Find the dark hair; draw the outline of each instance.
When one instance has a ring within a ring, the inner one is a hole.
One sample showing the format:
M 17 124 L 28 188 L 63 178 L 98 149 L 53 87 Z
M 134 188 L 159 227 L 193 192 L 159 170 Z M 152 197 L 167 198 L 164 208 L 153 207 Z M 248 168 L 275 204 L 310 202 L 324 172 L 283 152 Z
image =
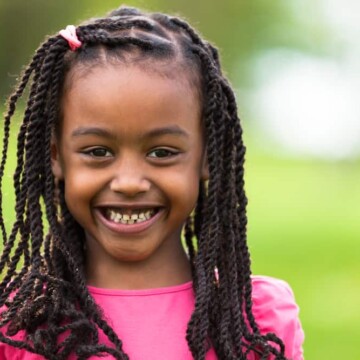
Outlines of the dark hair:
M 56 184 L 52 173 L 50 144 L 54 132 L 61 124 L 60 101 L 66 75 L 75 66 L 86 66 L 101 62 L 118 61 L 131 62 L 142 61 L 152 63 L 173 60 L 188 73 L 201 98 L 210 178 L 207 184 L 199 183 L 199 196 L 194 214 L 189 217 L 184 227 L 185 240 L 191 262 L 195 297 L 195 308 L 188 325 L 186 338 L 194 359 L 202 360 L 211 345 L 220 360 L 245 359 L 252 351 L 264 360 L 272 353 L 279 360 L 284 359 L 284 344 L 273 334 L 261 335 L 252 311 L 252 289 L 249 252 L 246 241 L 246 209 L 247 201 L 244 190 L 244 146 L 234 93 L 222 73 L 217 50 L 203 39 L 183 20 L 161 14 L 145 14 L 133 8 L 120 8 L 104 18 L 94 19 L 78 27 L 77 34 L 83 45 L 75 52 L 70 52 L 68 42 L 59 35 L 48 38 L 39 48 L 24 73 L 16 90 L 9 100 L 9 110 L 5 117 L 2 159 L 0 167 L 0 186 L 3 178 L 7 156 L 11 119 L 18 101 L 28 84 L 31 84 L 26 109 L 17 139 L 17 164 L 14 177 L 16 219 L 9 235 L 6 231 L 2 211 L 4 192 L 0 191 L 0 227 L 5 245 L 0 261 L 0 271 L 5 274 L 0 284 L 0 305 L 3 309 L 0 319 L 0 328 L 7 326 L 6 334 L 0 333 L 0 341 L 41 355 L 48 359 L 65 359 L 74 352 L 80 360 L 96 354 L 108 353 L 119 359 L 129 359 L 122 348 L 122 342 L 104 319 L 101 312 L 88 291 L 84 274 L 83 230 L 68 211 L 64 198 L 64 183 Z M 102 330 L 114 346 L 109 346 L 99 343 L 98 329 Z M 27 337 L 22 341 L 16 341 L 11 337 L 21 330 L 26 331 Z M 59 345 L 56 339 L 65 332 L 70 335 Z M 218 271 L 219 281 L 214 273 Z

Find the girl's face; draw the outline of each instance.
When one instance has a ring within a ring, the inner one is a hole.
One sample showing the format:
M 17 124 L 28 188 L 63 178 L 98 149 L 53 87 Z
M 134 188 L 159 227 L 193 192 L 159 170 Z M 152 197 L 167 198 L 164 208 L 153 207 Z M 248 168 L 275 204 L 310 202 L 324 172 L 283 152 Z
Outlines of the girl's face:
M 130 262 L 159 261 L 167 258 L 171 259 L 181 246 L 180 235 L 182 226 L 197 202 L 199 181 L 207 179 L 207 173 L 198 96 L 187 80 L 183 71 L 169 78 L 157 73 L 142 69 L 138 66 L 102 65 L 77 75 L 76 69 L 72 73 L 72 78 L 62 100 L 63 121 L 58 139 L 54 142 L 52 150 L 54 176 L 65 181 L 65 197 L 68 208 L 74 217 L 85 230 L 87 251 L 101 261 Z

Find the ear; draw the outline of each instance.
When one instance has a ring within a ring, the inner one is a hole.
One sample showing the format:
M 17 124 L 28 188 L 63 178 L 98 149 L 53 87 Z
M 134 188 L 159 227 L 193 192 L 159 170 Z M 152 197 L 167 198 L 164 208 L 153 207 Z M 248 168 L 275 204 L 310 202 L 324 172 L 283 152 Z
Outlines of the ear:
M 207 153 L 207 149 L 205 149 L 203 154 L 201 168 L 201 179 L 202 181 L 206 181 L 209 180 L 209 171 L 208 162 Z
M 51 145 L 51 160 L 52 170 L 54 177 L 58 180 L 63 180 L 64 176 L 63 171 L 63 167 L 60 154 L 59 149 L 58 141 L 54 138 L 52 138 Z

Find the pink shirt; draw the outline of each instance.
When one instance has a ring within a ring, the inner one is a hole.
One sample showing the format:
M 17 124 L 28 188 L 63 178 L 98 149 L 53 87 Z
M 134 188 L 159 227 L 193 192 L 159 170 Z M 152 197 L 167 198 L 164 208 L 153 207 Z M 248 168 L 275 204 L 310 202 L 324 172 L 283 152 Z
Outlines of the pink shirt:
M 188 360 L 192 359 L 185 337 L 187 325 L 194 307 L 194 297 L 191 281 L 182 285 L 156 289 L 136 290 L 124 290 L 102 289 L 89 286 L 89 290 L 95 300 L 101 307 L 107 320 L 123 342 L 124 348 L 131 360 Z M 287 358 L 294 360 L 303 360 L 302 344 L 304 337 L 298 316 L 299 309 L 295 302 L 293 294 L 288 284 L 283 281 L 272 278 L 260 276 L 253 276 L 253 312 L 262 333 L 273 332 L 282 339 L 285 345 Z M 43 357 L 0 343 L 0 360 L 43 360 Z M 217 360 L 216 355 L 212 349 L 207 353 L 206 360 Z M 100 342 L 109 344 L 105 336 L 100 332 Z M 108 355 L 100 358 L 104 360 L 113 360 L 112 356 Z M 25 334 L 19 333 L 15 339 L 21 339 Z M 247 360 L 259 360 L 252 356 Z M 95 356 L 90 359 L 99 359 Z M 69 359 L 74 360 L 75 356 Z

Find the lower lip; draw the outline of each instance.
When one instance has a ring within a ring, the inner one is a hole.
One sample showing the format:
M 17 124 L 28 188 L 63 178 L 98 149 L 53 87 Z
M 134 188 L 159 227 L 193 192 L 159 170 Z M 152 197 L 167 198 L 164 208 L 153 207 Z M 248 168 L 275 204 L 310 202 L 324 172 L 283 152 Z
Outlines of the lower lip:
M 130 224 L 115 223 L 115 222 L 109 220 L 105 217 L 101 211 L 97 210 L 96 212 L 101 222 L 108 228 L 112 231 L 121 234 L 134 234 L 142 232 L 146 230 L 150 227 L 159 219 L 162 214 L 164 210 L 160 208 L 157 213 L 151 218 L 140 223 Z

